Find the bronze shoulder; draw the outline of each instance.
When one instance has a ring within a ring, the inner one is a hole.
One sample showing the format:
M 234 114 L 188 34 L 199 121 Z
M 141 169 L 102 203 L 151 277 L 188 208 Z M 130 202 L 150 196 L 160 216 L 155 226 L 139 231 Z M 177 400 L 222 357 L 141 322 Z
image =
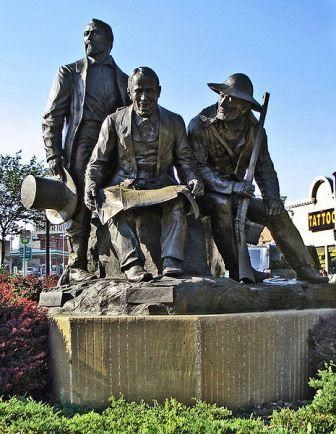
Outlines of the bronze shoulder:
M 207 128 L 211 125 L 213 121 L 216 116 L 217 108 L 217 104 L 214 104 L 204 109 L 190 121 L 189 125 L 188 130 L 193 131 L 201 130 Z

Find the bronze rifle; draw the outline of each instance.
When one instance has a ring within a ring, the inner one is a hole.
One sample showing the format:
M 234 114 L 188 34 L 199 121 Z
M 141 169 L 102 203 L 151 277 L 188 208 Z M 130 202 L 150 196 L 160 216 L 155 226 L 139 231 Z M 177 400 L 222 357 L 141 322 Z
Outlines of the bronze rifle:
M 248 283 L 255 283 L 255 279 L 250 260 L 250 258 L 246 241 L 246 215 L 250 200 L 248 197 L 244 197 L 239 200 L 235 221 L 235 232 L 237 247 L 239 270 L 239 280 Z M 246 182 L 252 183 L 253 179 L 262 139 L 264 125 L 268 104 L 270 94 L 266 91 L 263 98 L 262 110 L 260 115 L 254 142 L 254 144 L 248 169 L 245 179 Z

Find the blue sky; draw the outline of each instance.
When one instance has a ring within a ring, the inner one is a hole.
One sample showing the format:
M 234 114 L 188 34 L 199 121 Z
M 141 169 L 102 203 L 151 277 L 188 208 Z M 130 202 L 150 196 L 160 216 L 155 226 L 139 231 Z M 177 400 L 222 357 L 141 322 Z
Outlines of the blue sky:
M 264 92 L 269 91 L 271 95 L 266 123 L 270 152 L 279 176 L 281 193 L 292 200 L 306 197 L 313 178 L 320 175 L 330 176 L 336 169 L 336 112 L 335 108 L 336 94 L 336 0 L 298 0 L 294 2 L 283 0 L 169 0 L 152 0 L 44 1 L 1 1 L 1 3 L 2 27 L 0 78 L 0 153 L 12 153 L 23 148 L 25 160 L 35 154 L 43 160 L 44 154 L 41 132 L 41 117 L 52 81 L 58 67 L 64 63 L 69 63 L 83 56 L 82 32 L 86 24 L 92 17 L 99 18 L 111 24 L 115 35 L 115 44 L 112 54 L 121 68 L 129 74 L 135 66 L 151 66 L 159 75 L 162 87 L 160 104 L 182 115 L 186 123 L 204 107 L 216 102 L 216 94 L 206 87 L 206 82 L 222 82 L 232 73 L 243 72 L 250 76 L 254 84 L 256 98 L 260 101 Z

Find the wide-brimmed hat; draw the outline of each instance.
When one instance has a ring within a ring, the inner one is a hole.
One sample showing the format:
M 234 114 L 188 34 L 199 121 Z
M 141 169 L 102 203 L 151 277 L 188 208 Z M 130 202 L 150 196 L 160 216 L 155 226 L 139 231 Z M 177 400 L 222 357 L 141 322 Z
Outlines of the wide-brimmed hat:
M 49 221 L 53 224 L 61 224 L 71 219 L 76 209 L 78 200 L 75 185 L 69 173 L 64 168 L 65 178 L 63 182 L 59 178 L 53 177 L 47 178 L 29 175 L 23 180 L 21 187 L 21 200 L 24 206 L 29 209 L 37 209 L 46 210 L 46 215 Z
M 260 104 L 253 98 L 253 85 L 249 77 L 242 73 L 236 73 L 229 76 L 224 83 L 208 83 L 208 87 L 217 93 L 221 92 L 226 94 L 243 100 L 248 102 L 252 104 L 252 109 L 261 112 L 262 108 Z

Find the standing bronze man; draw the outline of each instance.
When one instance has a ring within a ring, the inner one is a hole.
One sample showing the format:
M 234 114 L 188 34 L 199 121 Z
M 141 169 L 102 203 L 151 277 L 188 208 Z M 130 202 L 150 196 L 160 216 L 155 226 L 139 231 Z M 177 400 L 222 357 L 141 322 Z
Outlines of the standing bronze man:
M 218 103 L 206 108 L 189 123 L 189 136 L 205 186 L 205 195 L 200 199 L 204 214 L 210 215 L 213 237 L 219 251 L 232 278 L 238 280 L 238 262 L 233 223 L 238 197 L 251 197 L 247 215 L 249 220 L 267 226 L 291 267 L 296 271 L 298 278 L 315 283 L 322 283 L 328 281 L 313 270 L 313 262 L 305 246 L 299 233 L 287 213 L 280 198 L 278 179 L 268 150 L 266 132 L 264 131 L 260 151 L 255 170 L 255 180 L 260 189 L 263 199 L 254 198 L 254 185 L 243 180 L 249 163 L 253 146 L 257 122 L 251 110 L 260 111 L 261 107 L 253 97 L 253 84 L 246 74 L 237 73 L 232 75 L 222 84 L 211 83 L 207 85 L 219 95 Z M 260 281 L 267 276 L 255 272 L 255 279 Z
M 135 226 L 135 215 L 141 211 L 141 206 L 146 206 L 150 203 L 154 207 L 153 212 L 161 212 L 161 255 L 163 259 L 163 275 L 176 276 L 183 274 L 182 264 L 187 226 L 184 200 L 179 195 L 173 199 L 169 196 L 178 184 L 174 174 L 174 166 L 181 181 L 189 187 L 192 194 L 197 195 L 203 194 L 203 185 L 195 172 L 195 163 L 188 141 L 183 119 L 177 114 L 171 112 L 158 105 L 161 88 L 156 73 L 148 67 L 135 68 L 129 79 L 128 90 L 132 104 L 107 117 L 102 126 L 98 142 L 88 165 L 86 176 L 85 199 L 87 206 L 93 209 L 104 207 L 103 218 L 107 220 L 113 246 L 118 258 L 121 269 L 130 281 L 148 280 L 153 276 L 144 269 L 145 258 L 141 250 Z M 120 188 L 123 188 L 122 196 L 139 190 L 139 202 L 131 209 L 124 209 L 108 218 L 104 216 L 116 205 L 116 199 L 120 194 Z M 108 204 L 108 191 L 117 193 Z M 144 205 L 144 199 L 147 190 L 149 201 Z M 111 166 L 116 159 L 116 166 L 111 174 Z M 107 185 L 113 187 L 102 190 Z M 98 200 L 102 196 L 102 203 Z
M 104 22 L 93 18 L 84 31 L 85 57 L 69 65 L 61 66 L 54 81 L 44 114 L 42 126 L 47 160 L 52 174 L 64 177 L 64 167 L 69 171 L 76 185 L 78 198 L 78 207 L 72 219 L 67 224 L 67 233 L 69 244 L 69 279 L 73 281 L 85 280 L 94 276 L 87 272 L 87 251 L 91 213 L 84 203 L 84 180 L 85 170 L 93 149 L 98 139 L 100 128 L 106 116 L 114 112 L 117 108 L 129 104 L 129 99 L 126 91 L 128 76 L 119 68 L 110 54 L 114 39 L 111 27 Z M 64 124 L 65 124 L 65 137 L 63 141 L 62 137 Z

